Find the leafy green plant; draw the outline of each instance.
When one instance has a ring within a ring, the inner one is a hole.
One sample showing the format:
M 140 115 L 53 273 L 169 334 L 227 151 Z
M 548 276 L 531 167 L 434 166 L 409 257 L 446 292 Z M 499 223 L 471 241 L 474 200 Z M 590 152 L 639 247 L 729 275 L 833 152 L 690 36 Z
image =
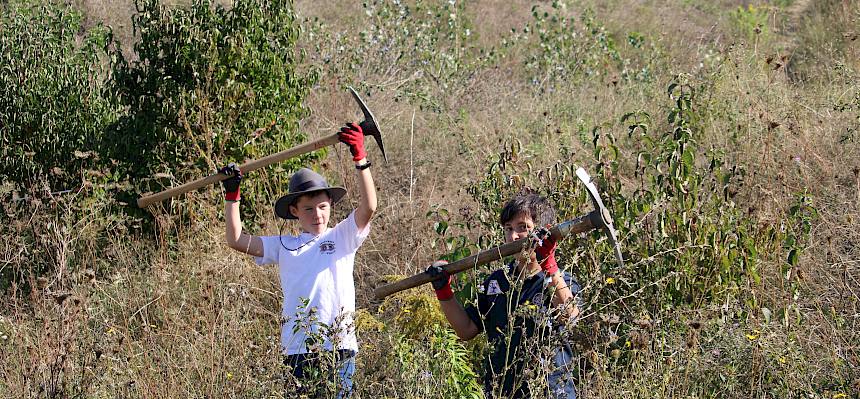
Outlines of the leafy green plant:
M 103 143 L 104 156 L 118 161 L 117 169 L 135 182 L 135 190 L 127 195 L 159 190 L 165 187 L 210 173 L 229 162 L 240 162 L 246 158 L 256 158 L 288 148 L 308 138 L 298 130 L 298 120 L 308 113 L 301 103 L 316 80 L 319 73 L 300 69 L 302 55 L 295 46 L 300 30 L 296 23 L 291 2 L 286 0 L 239 0 L 230 8 L 205 0 L 197 0 L 187 7 L 169 7 L 156 0 L 137 0 L 133 23 L 141 39 L 134 46 L 136 60 L 120 58 L 113 70 L 113 79 L 117 92 L 128 112 L 114 127 Z M 273 195 L 286 191 L 287 179 L 248 179 L 243 199 L 251 204 L 268 204 Z M 276 176 L 323 156 L 318 152 L 273 167 Z M 247 217 L 254 219 L 256 212 L 268 212 L 268 206 L 243 206 Z
M 399 334 L 394 347 L 394 356 L 401 374 L 407 384 L 402 385 L 397 394 L 406 397 L 470 398 L 483 398 L 483 394 L 472 366 L 470 354 L 456 335 L 450 328 L 435 324 L 429 327 L 427 339 L 413 340 Z
M 307 337 L 305 343 L 308 355 L 316 360 L 304 367 L 305 381 L 299 381 L 289 372 L 286 376 L 286 395 L 290 396 L 302 394 L 312 397 L 336 397 L 343 383 L 339 372 L 342 365 L 335 351 L 327 350 L 325 343 L 329 343 L 332 348 L 339 347 L 340 337 L 343 332 L 340 328 L 352 329 L 354 325 L 344 326 L 340 324 L 344 316 L 337 317 L 335 325 L 330 325 L 319 321 L 317 315 L 318 309 L 309 306 L 309 300 L 301 297 L 301 303 L 295 314 L 290 317 L 293 324 L 292 333 L 304 333 Z
M 4 171 L 3 179 L 14 185 L 14 190 L 42 192 L 42 184 L 48 185 L 45 191 L 54 192 L 80 189 L 89 178 L 84 171 L 104 165 L 106 160 L 93 150 L 102 139 L 104 129 L 118 118 L 120 109 L 104 81 L 116 52 L 111 29 L 98 25 L 84 30 L 82 14 L 70 6 L 53 1 L 14 0 L 3 4 L 0 19 L 0 65 L 4 65 L 0 78 L 0 162 Z

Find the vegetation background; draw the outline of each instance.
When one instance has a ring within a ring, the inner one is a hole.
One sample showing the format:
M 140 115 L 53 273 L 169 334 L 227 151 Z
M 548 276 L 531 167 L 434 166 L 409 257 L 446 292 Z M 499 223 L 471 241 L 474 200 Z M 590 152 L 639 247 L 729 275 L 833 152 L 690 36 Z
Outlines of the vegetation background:
M 399 1 L 331 2 L 272 0 L 188 1 L 0 1 L 0 161 L 3 165 L 0 279 L 0 397 L 289 397 L 279 355 L 280 292 L 275 269 L 258 267 L 223 244 L 221 189 L 200 190 L 142 211 L 131 205 L 138 196 L 211 173 L 218 165 L 268 154 L 329 133 L 360 115 L 344 87 L 356 86 L 382 122 L 390 163 L 369 144 L 381 200 L 371 235 L 356 259 L 359 341 L 357 397 L 476 397 L 482 343 L 461 344 L 444 323 L 428 286 L 378 301 L 371 299 L 374 286 L 421 271 L 436 258 L 457 258 L 500 243 L 497 209 L 512 192 L 528 187 L 551 197 L 565 219 L 591 209 L 572 172 L 577 164 L 592 173 L 615 216 L 627 265 L 616 267 L 606 241 L 597 233 L 566 240 L 559 249 L 562 262 L 584 285 L 585 314 L 577 329 L 577 384 L 581 397 L 860 397 L 860 33 L 860 3 L 848 0 Z M 310 164 L 347 189 L 355 186 L 346 150 L 337 146 L 247 176 L 243 183 L 245 228 L 264 235 L 295 228 L 278 222 L 270 210 L 296 166 Z M 466 298 L 483 269 L 460 277 L 459 294 Z M 350 195 L 335 217 L 343 217 L 357 199 Z M 323 376 L 319 389 L 332 389 Z

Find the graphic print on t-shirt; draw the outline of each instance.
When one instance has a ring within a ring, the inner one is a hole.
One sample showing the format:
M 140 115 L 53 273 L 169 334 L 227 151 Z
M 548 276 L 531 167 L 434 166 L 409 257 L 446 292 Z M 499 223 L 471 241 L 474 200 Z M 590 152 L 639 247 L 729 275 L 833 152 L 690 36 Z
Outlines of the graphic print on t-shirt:
M 335 252 L 336 248 L 334 241 L 328 240 L 321 242 L 319 246 L 320 254 L 332 254 Z
M 487 291 L 487 295 L 497 295 L 502 293 L 502 291 L 497 280 L 490 280 L 488 286 Z

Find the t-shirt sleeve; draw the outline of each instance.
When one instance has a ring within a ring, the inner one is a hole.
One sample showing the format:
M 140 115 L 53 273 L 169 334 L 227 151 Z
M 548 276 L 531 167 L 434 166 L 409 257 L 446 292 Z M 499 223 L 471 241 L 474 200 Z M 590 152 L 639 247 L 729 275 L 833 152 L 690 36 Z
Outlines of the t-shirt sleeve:
M 263 257 L 255 257 L 255 260 L 258 265 L 262 265 L 277 264 L 279 260 L 279 253 L 280 245 L 279 236 L 262 236 L 260 238 L 263 244 Z
M 349 216 L 335 226 L 335 229 L 339 238 L 346 244 L 350 252 L 357 250 L 368 236 L 370 231 L 370 221 L 363 229 L 359 229 L 355 220 L 355 210 L 349 214 Z

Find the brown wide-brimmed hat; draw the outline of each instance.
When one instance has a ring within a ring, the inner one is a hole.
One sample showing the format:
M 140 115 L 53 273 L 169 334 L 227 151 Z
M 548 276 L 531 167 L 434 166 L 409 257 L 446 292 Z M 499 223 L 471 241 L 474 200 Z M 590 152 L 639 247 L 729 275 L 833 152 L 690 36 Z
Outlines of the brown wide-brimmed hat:
M 289 206 L 294 204 L 297 200 L 299 196 L 319 191 L 327 191 L 333 204 L 340 200 L 346 193 L 345 189 L 341 187 L 331 187 L 321 175 L 307 168 L 302 168 L 291 176 L 289 183 L 289 193 L 276 201 L 275 206 L 275 212 L 277 216 L 286 219 L 297 219 L 297 217 L 290 212 Z

